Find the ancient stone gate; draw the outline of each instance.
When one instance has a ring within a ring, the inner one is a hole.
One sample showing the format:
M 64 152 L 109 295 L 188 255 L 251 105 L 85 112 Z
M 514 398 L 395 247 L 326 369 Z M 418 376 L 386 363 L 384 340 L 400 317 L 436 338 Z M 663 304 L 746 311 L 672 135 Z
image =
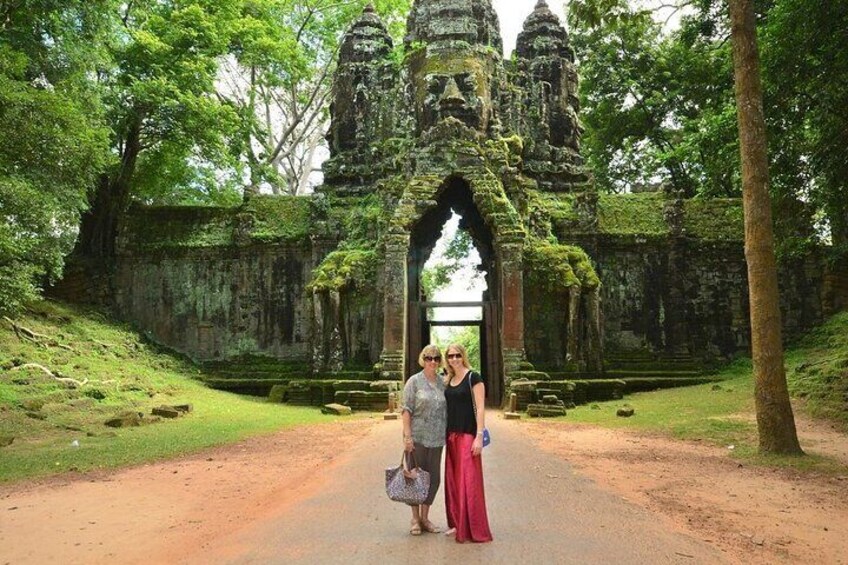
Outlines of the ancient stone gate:
M 300 383 L 296 397 L 314 403 L 338 397 L 376 406 L 414 368 L 413 358 L 423 339 L 419 274 L 452 208 L 459 213 L 482 257 L 487 283 L 487 374 L 491 399 L 497 403 L 514 380 L 524 379 L 558 391 L 564 382 L 616 382 L 697 377 L 703 365 L 748 349 L 749 338 L 741 205 L 739 199 L 688 200 L 671 193 L 598 194 L 580 155 L 578 79 L 567 31 L 542 0 L 526 20 L 512 59 L 504 61 L 497 17 L 489 0 L 416 0 L 410 13 L 401 58 L 374 8 L 369 6 L 344 36 L 334 80 L 324 184 L 308 197 L 255 196 L 236 208 L 136 208 L 122 227 L 112 300 L 120 312 L 156 339 L 201 361 L 223 363 L 210 382 L 223 388 L 263 391 L 276 384 Z M 814 254 L 782 267 L 783 313 L 788 336 L 812 326 L 844 299 L 829 288 L 827 266 Z

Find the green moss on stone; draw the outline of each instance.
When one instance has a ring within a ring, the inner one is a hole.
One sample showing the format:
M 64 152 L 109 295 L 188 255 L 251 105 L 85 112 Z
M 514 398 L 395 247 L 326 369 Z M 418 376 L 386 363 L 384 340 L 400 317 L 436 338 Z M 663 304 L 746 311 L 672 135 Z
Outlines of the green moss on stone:
M 692 199 L 684 201 L 684 228 L 686 236 L 707 241 L 744 241 L 744 217 L 741 199 Z
M 574 288 L 580 288 L 589 290 L 599 288 L 600 280 L 592 264 L 591 260 L 584 250 L 575 246 L 550 243 L 546 241 L 535 240 L 524 247 L 525 269 L 531 282 L 550 292 L 567 292 Z
M 669 234 L 669 227 L 663 216 L 665 198 L 663 193 L 642 193 L 638 194 L 606 194 L 600 195 L 598 206 L 598 215 L 599 229 L 602 233 L 626 235 L 640 235 L 648 237 L 665 236 Z
M 252 240 L 264 243 L 276 242 L 285 243 L 294 243 L 308 240 L 312 223 L 312 198 L 301 196 L 262 195 L 253 197 L 244 205 L 243 212 L 250 214 L 252 218 L 252 225 L 249 233 Z
M 372 249 L 351 248 L 337 250 L 330 253 L 313 272 L 313 278 L 308 287 L 311 291 L 340 291 L 351 286 L 362 288 L 366 285 L 373 282 L 377 264 L 377 257 L 376 250 Z
M 177 207 L 140 207 L 132 209 L 127 215 L 124 223 L 120 245 L 128 250 L 142 252 L 228 246 L 233 244 L 233 233 L 239 208 L 175 206 Z

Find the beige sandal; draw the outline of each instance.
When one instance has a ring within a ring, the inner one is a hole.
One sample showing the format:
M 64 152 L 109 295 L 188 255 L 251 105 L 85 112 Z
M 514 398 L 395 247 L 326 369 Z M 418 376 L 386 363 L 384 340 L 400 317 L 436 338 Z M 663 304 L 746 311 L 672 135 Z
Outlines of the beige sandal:
M 421 528 L 426 532 L 431 533 L 442 533 L 442 528 L 433 524 L 431 521 L 427 520 L 421 524 Z
M 411 526 L 409 532 L 412 536 L 417 536 L 422 534 L 422 530 L 421 523 L 417 520 L 413 519 L 411 522 Z

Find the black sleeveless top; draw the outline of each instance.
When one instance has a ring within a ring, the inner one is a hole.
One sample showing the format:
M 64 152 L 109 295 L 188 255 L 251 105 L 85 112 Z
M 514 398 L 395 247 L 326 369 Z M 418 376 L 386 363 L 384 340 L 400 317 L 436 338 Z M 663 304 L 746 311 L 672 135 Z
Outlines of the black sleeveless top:
M 469 371 L 459 384 L 455 386 L 447 384 L 444 392 L 447 405 L 447 432 L 467 433 L 473 435 L 477 434 L 477 427 L 472 400 L 472 393 L 469 378 L 472 386 L 484 382 L 480 374 L 474 371 Z

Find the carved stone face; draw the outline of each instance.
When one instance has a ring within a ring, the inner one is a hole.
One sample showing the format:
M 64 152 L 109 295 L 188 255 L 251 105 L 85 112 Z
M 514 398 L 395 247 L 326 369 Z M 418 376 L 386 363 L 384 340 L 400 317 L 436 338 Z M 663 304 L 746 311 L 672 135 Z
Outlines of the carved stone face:
M 445 118 L 452 117 L 461 121 L 468 127 L 484 133 L 488 131 L 493 110 L 492 76 L 495 66 L 493 55 L 481 50 L 471 48 L 463 50 L 440 51 L 428 54 L 424 48 L 410 60 L 410 72 L 419 134 L 426 131 Z

